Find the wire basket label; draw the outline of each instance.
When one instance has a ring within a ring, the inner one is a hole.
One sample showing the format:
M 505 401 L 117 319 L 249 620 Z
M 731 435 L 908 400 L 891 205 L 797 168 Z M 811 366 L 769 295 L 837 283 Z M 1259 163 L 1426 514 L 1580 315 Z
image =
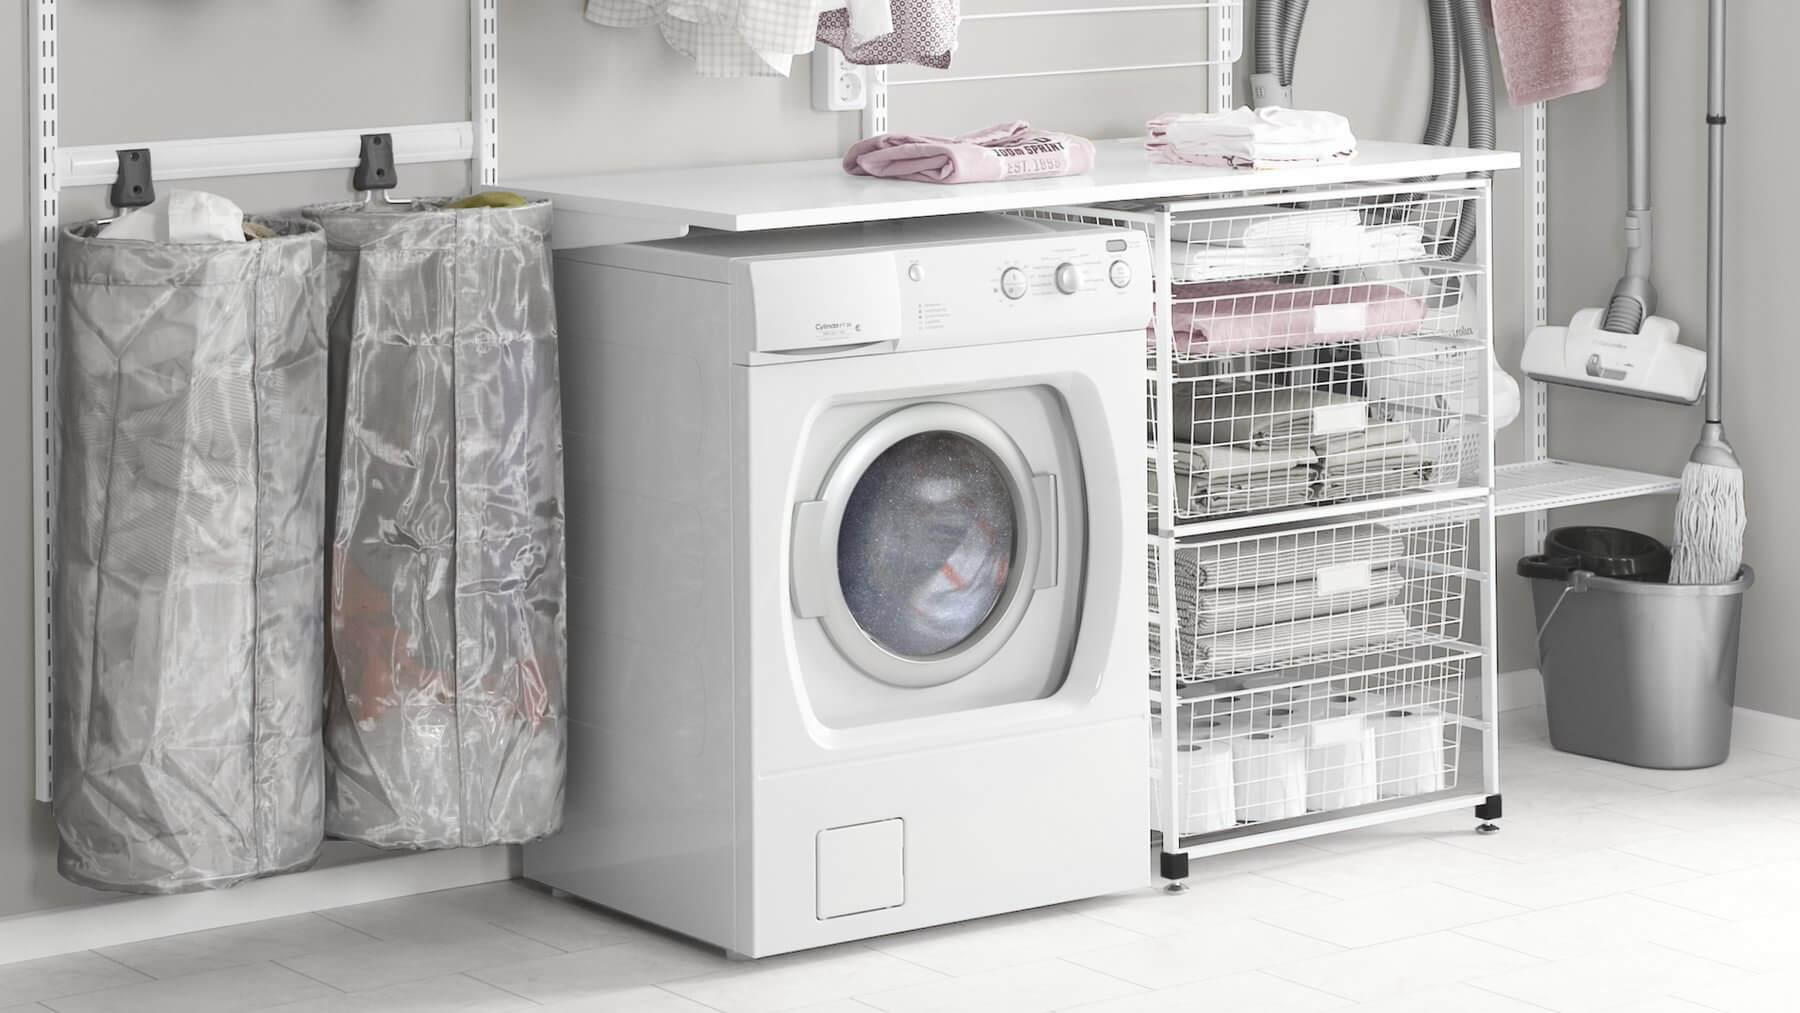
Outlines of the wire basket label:
M 1320 568 L 1314 574 L 1315 591 L 1318 596 L 1325 597 L 1356 591 L 1367 590 L 1373 582 L 1373 571 L 1370 562 L 1362 561 L 1339 564 Z

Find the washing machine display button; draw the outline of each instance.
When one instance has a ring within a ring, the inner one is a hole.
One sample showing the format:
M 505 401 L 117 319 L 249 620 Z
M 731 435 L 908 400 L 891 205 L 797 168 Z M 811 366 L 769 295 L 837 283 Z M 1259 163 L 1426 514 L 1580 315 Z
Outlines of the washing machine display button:
M 1129 264 L 1122 260 L 1114 260 L 1110 266 L 1108 276 L 1112 285 L 1118 288 L 1126 288 L 1132 280 L 1132 273 Z
M 1025 274 L 1020 268 L 1012 267 L 1004 270 L 1000 279 L 1001 289 L 1006 298 L 1013 300 L 1022 299 L 1027 293 L 1027 282 Z
M 1073 294 L 1079 290 L 1081 282 L 1081 276 L 1079 270 L 1074 264 L 1065 262 L 1057 266 L 1054 273 L 1054 279 L 1057 289 L 1064 294 Z
M 923 267 L 916 261 L 910 264 L 907 270 L 907 277 L 914 282 L 922 282 L 924 275 Z

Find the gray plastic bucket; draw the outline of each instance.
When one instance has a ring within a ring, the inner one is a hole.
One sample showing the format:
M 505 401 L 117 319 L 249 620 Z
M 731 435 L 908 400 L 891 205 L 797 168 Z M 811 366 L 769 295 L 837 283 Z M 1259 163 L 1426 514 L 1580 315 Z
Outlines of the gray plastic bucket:
M 1728 758 L 1743 594 L 1754 582 L 1754 571 L 1745 565 L 1733 583 L 1713 585 L 1677 585 L 1601 577 L 1540 557 L 1527 557 L 1518 567 L 1532 582 L 1551 743 L 1557 749 L 1640 767 L 1667 769 L 1691 769 L 1718 765 Z

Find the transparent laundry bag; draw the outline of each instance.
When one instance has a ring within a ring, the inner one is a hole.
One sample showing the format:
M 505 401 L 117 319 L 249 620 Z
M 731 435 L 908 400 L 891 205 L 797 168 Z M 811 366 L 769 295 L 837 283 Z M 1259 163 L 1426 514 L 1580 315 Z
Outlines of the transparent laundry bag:
M 127 892 L 166 893 L 228 886 L 250 878 L 306 868 L 316 860 L 323 836 L 323 753 L 321 737 L 326 349 L 323 233 L 305 221 L 261 219 L 273 238 L 188 245 L 97 238 L 98 222 L 65 230 L 59 250 L 60 321 L 59 470 L 53 601 L 55 697 L 54 804 L 61 874 L 80 884 Z
M 327 833 L 381 847 L 427 849 L 525 842 L 553 833 L 561 824 L 565 763 L 565 594 L 561 424 L 548 205 L 449 209 L 440 200 L 408 204 L 354 203 L 308 208 L 329 239 L 333 433 L 330 451 L 334 525 L 330 548 Z

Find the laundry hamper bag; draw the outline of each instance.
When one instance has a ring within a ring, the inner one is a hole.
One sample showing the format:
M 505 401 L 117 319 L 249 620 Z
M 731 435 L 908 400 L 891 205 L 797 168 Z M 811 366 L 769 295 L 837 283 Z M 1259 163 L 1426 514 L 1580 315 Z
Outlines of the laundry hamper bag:
M 84 885 L 131 892 L 166 893 L 228 886 L 246 879 L 305 868 L 317 858 L 323 835 L 323 579 L 326 358 L 323 235 L 311 222 L 265 219 L 274 239 L 192 245 L 97 239 L 93 223 L 66 230 L 60 243 L 60 479 L 54 547 L 54 808 L 62 875 Z
M 553 833 L 561 823 L 565 764 L 565 593 L 561 426 L 548 204 L 455 210 L 435 201 L 408 205 L 346 204 L 309 208 L 304 213 L 324 226 L 330 250 L 334 532 L 330 552 L 326 823 L 328 834 L 389 848 L 428 849 L 525 842 Z

